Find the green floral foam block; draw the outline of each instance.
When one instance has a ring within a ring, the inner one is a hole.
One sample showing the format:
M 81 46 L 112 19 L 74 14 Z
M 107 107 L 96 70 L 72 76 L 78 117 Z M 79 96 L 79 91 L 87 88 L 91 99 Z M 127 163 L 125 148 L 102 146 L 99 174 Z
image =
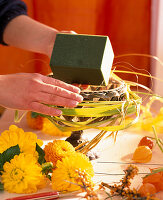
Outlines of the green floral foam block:
M 78 83 L 82 84 L 101 85 L 103 82 L 103 85 L 107 85 L 109 80 L 110 73 L 114 57 L 113 50 L 109 38 L 105 36 L 85 35 L 71 34 L 57 34 L 52 54 L 50 64 L 53 74 L 56 79 L 59 79 L 68 83 Z

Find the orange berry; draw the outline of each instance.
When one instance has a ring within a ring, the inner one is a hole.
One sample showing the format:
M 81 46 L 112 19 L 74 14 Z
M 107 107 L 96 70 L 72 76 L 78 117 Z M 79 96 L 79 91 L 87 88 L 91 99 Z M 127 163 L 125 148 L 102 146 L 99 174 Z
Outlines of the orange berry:
M 88 89 L 89 85 L 87 84 L 82 84 L 81 87 L 81 89 L 85 90 Z
M 147 194 L 148 194 L 152 195 L 156 193 L 156 189 L 154 185 L 150 183 L 146 183 L 144 184 L 140 187 L 138 191 L 141 195 L 142 196 L 147 196 Z
M 139 143 L 138 146 L 148 146 L 152 151 L 153 147 L 153 142 L 151 138 L 150 140 L 150 138 L 146 136 L 142 138 Z
M 146 163 L 150 161 L 152 157 L 152 153 L 151 149 L 147 146 L 138 146 L 135 151 L 133 155 L 133 158 L 132 158 L 135 162 L 140 163 Z

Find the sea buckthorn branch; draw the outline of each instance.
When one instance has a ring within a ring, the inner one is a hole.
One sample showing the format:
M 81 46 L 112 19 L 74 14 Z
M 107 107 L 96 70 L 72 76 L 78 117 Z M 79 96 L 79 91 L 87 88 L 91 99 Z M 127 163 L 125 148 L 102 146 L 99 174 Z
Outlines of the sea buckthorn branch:
M 148 194 L 146 195 L 148 196 L 142 197 L 141 194 L 135 189 L 130 189 L 131 182 L 130 180 L 134 178 L 138 173 L 138 169 L 137 167 L 133 165 L 129 165 L 125 171 L 124 169 L 125 175 L 120 181 L 120 183 L 118 186 L 117 184 L 111 185 L 108 184 L 103 182 L 100 184 L 100 188 L 103 188 L 105 191 L 105 188 L 108 188 L 110 191 L 110 193 L 105 193 L 109 196 L 107 197 L 110 198 L 116 196 L 120 196 L 124 199 L 129 200 L 152 200 L 155 198 L 152 195 Z
M 75 178 L 75 182 L 71 182 L 66 180 L 65 181 L 78 186 L 81 188 L 82 192 L 86 192 L 85 196 L 83 197 L 86 198 L 88 200 L 99 200 L 97 193 L 96 193 L 94 188 L 94 184 L 89 178 L 86 172 L 84 171 L 79 170 L 81 169 L 76 169 L 75 172 L 79 175 Z
M 89 182 L 88 177 L 86 173 L 86 172 L 83 171 L 82 173 L 80 170 L 76 170 L 76 171 L 78 174 L 79 175 L 76 179 L 77 182 L 81 182 L 82 184 L 82 188 L 81 186 L 82 191 L 86 192 L 85 198 L 91 200 L 99 200 L 99 199 L 96 192 L 95 192 L 94 188 L 94 184 L 90 181 Z

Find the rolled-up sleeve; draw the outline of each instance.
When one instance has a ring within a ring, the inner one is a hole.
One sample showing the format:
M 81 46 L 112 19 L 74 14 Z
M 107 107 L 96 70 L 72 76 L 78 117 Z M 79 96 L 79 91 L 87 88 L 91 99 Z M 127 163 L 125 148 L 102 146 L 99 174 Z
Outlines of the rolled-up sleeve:
M 0 44 L 7 45 L 3 40 L 3 34 L 6 27 L 9 22 L 14 18 L 20 15 L 27 15 L 27 8 L 24 2 L 20 0 L 0 0 Z

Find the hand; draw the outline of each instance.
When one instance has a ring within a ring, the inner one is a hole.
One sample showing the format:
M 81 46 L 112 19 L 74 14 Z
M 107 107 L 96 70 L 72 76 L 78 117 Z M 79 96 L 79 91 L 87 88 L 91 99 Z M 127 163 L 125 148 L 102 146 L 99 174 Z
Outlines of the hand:
M 76 87 L 55 79 L 53 78 L 47 77 L 40 74 L 34 73 L 17 73 L 19 74 L 0 75 L 0 105 L 9 108 L 23 110 L 29 110 L 44 114 L 56 116 L 62 114 L 61 111 L 55 108 L 49 107 L 43 104 L 47 104 L 68 107 L 75 107 L 80 102 L 84 99 L 79 95 L 80 89 Z

